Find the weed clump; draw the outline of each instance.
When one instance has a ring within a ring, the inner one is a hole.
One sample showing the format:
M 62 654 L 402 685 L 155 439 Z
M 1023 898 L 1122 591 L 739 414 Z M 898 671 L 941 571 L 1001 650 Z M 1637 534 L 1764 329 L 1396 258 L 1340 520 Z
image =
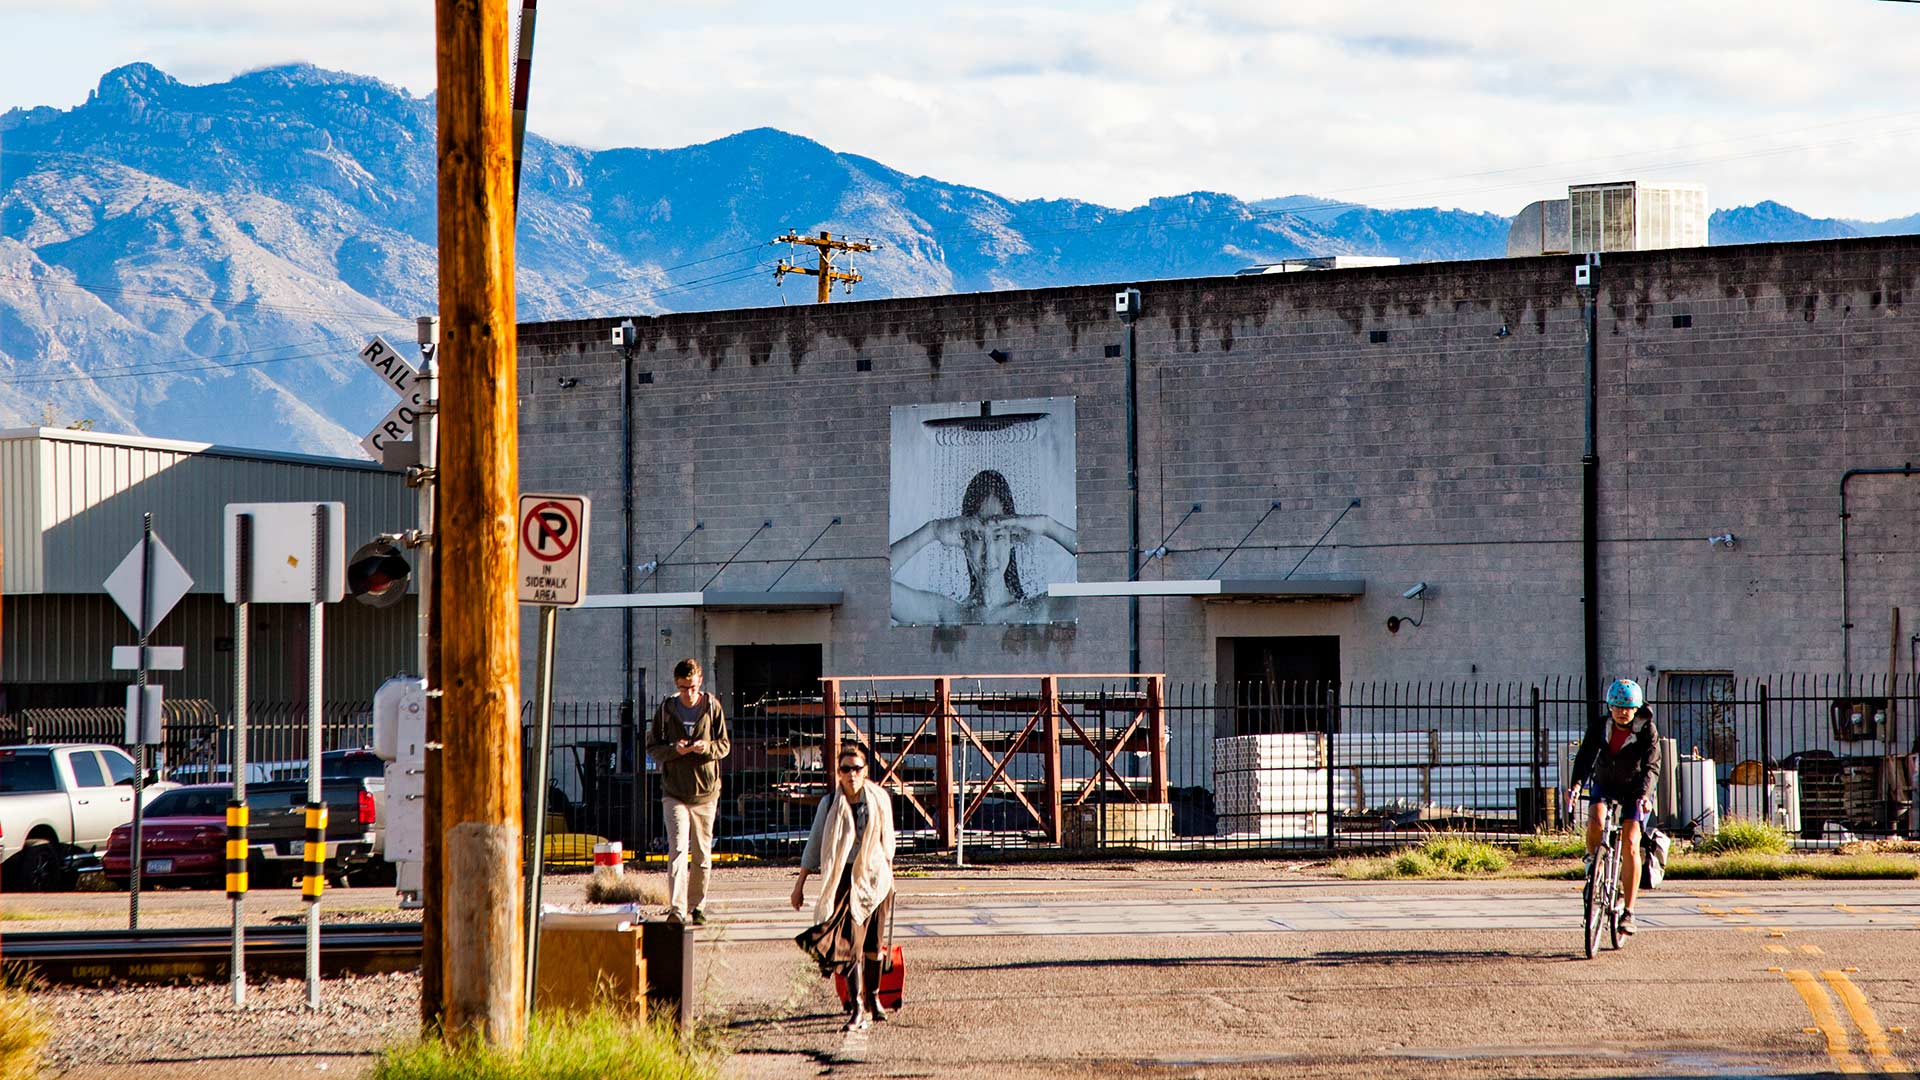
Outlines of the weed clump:
M 33 1006 L 26 992 L 12 988 L 0 988 L 0 1080 L 31 1080 L 39 1075 L 40 1054 L 50 1030 L 46 1020 Z
M 1506 869 L 1510 861 L 1505 853 L 1485 842 L 1450 836 L 1435 836 L 1417 850 L 1437 868 L 1460 874 L 1497 873 Z
M 435 1039 L 388 1051 L 372 1071 L 372 1080 L 714 1080 L 718 1075 L 717 1055 L 686 1046 L 671 1027 L 636 1021 L 606 1009 L 585 1014 L 535 1013 L 523 1052 L 518 1056 L 473 1042 L 451 1047 Z
M 1785 854 L 1790 848 L 1789 836 L 1781 829 L 1765 822 L 1734 818 L 1723 823 L 1713 835 L 1696 841 L 1693 845 L 1693 852 L 1706 855 L 1725 855 L 1739 853 L 1770 854 Z
M 1524 857 L 1547 858 L 1577 858 L 1584 855 L 1586 848 L 1584 836 L 1570 832 L 1533 834 L 1522 837 L 1517 846 L 1518 854 Z
M 653 875 L 628 875 L 615 876 L 596 876 L 587 884 L 586 897 L 590 903 L 666 906 L 669 899 L 664 885 Z

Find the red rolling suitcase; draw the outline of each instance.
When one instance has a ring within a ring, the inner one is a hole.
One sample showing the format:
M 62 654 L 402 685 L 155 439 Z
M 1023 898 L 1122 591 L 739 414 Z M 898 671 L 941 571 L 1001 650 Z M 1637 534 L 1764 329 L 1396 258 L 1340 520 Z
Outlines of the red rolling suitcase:
M 903 1002 L 905 963 L 902 947 L 893 943 L 894 904 L 889 904 L 888 947 L 883 950 L 881 961 L 882 972 L 876 996 L 881 1006 L 890 1011 L 898 1010 Z M 843 972 L 835 972 L 834 979 L 836 992 L 844 1008 L 851 1010 L 853 1003 L 849 985 Z
M 882 956 L 882 972 L 876 997 L 882 1006 L 891 1012 L 902 1007 L 905 964 L 902 947 L 895 945 Z M 844 974 L 837 971 L 834 977 L 835 988 L 843 1007 L 850 1010 L 853 1004 L 849 985 Z

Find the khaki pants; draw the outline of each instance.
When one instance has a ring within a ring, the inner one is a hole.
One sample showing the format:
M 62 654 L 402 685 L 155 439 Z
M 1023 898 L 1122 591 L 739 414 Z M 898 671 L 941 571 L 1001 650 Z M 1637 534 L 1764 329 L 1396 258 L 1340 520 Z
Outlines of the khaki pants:
M 713 833 L 718 800 L 700 804 L 688 804 L 669 796 L 663 796 L 667 830 L 669 906 L 671 913 L 685 918 L 692 910 L 703 908 L 712 864 Z

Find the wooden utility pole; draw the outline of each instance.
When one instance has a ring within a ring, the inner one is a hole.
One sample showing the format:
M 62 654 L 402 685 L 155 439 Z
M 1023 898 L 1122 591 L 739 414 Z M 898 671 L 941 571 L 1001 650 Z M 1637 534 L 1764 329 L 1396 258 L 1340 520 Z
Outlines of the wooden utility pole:
M 818 280 L 817 303 L 829 303 L 833 282 L 844 282 L 850 292 L 851 286 L 863 280 L 859 272 L 853 269 L 842 271 L 833 268 L 833 257 L 836 252 L 858 253 L 875 251 L 878 247 L 875 243 L 834 239 L 829 231 L 822 231 L 818 237 L 802 236 L 790 230 L 786 235 L 777 238 L 774 242 L 812 246 L 818 249 L 817 267 L 802 267 L 782 259 L 776 267 L 775 274 L 777 284 L 788 273 L 817 276 Z
M 441 887 L 440 956 L 422 960 L 441 963 L 445 1037 L 517 1049 L 524 1039 L 523 932 L 520 897 L 522 849 L 519 626 L 516 596 L 517 437 L 513 179 L 507 6 L 494 0 L 437 0 L 441 366 L 442 378 L 437 523 L 440 677 L 441 832 Z

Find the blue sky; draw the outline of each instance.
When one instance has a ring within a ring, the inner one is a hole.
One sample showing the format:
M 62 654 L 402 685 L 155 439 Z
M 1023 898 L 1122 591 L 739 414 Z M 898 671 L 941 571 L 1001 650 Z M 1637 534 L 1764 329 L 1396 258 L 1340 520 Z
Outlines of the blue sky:
M 1509 213 L 1574 181 L 1627 178 L 1702 180 L 1719 208 L 1773 198 L 1818 216 L 1881 218 L 1920 212 L 1920 5 L 1869 0 L 1624 0 L 1578 5 L 1530 0 L 1244 0 L 778 4 L 747 0 L 549 0 L 540 7 L 530 128 L 552 139 L 590 147 L 688 145 L 764 124 L 903 169 L 1018 197 L 1072 197 L 1119 206 L 1202 188 L 1256 198 L 1307 192 L 1383 206 L 1441 205 Z M 331 0 L 324 4 L 255 0 L 0 0 L 11 42 L 0 70 L 0 107 L 78 104 L 108 68 L 143 59 L 188 82 L 218 81 L 253 67 L 298 60 L 377 76 L 424 95 L 433 88 L 432 5 L 421 0 Z

